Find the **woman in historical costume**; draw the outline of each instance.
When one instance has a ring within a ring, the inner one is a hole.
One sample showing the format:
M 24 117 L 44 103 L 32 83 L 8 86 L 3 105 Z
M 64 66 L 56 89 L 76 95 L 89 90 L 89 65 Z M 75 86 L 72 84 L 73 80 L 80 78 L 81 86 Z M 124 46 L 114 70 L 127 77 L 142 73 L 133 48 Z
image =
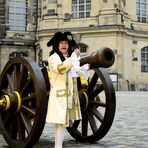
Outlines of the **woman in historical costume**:
M 58 32 L 54 34 L 53 38 L 51 38 L 47 44 L 48 47 L 52 45 L 52 49 L 48 60 L 50 73 L 50 84 L 51 86 L 49 98 L 48 109 L 47 113 L 46 122 L 53 123 L 56 125 L 55 140 L 55 148 L 62 148 L 62 144 L 64 139 L 64 135 L 66 127 L 71 126 L 72 122 L 75 120 L 81 120 L 81 114 L 79 98 L 77 86 L 77 77 L 82 74 L 81 71 L 88 70 L 88 65 L 86 65 L 82 67 L 80 67 L 79 56 L 80 56 L 80 52 L 78 48 L 76 48 L 73 52 L 73 48 L 76 44 L 71 33 L 69 32 Z

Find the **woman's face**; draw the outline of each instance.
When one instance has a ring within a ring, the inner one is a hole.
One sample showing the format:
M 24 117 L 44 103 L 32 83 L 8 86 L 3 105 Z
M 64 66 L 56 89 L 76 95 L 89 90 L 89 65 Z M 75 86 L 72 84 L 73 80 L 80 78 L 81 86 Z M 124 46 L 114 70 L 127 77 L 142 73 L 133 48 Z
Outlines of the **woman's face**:
M 68 48 L 69 46 L 68 41 L 60 41 L 59 44 L 59 51 L 63 54 L 67 54 L 68 52 Z

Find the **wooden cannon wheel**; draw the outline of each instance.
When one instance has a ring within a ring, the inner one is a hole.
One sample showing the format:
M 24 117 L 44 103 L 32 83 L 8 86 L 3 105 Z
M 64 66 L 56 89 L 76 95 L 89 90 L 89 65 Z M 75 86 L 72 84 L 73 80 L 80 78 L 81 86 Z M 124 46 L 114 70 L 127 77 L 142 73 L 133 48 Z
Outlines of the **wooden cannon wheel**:
M 73 126 L 67 128 L 68 131 L 73 138 L 80 142 L 86 142 L 91 143 L 99 140 L 105 136 L 109 130 L 112 124 L 114 118 L 116 105 L 115 92 L 112 82 L 107 72 L 104 68 L 100 68 L 98 69 L 93 69 L 94 73 L 89 83 L 88 88 L 85 92 L 80 92 L 80 100 L 82 116 L 82 120 L 78 121 L 74 121 Z
M 7 143 L 13 148 L 29 148 L 33 146 L 38 140 L 42 132 L 44 127 L 47 110 L 47 106 L 48 100 L 46 93 L 46 86 L 45 82 L 44 77 L 39 67 L 34 60 L 28 57 L 17 57 L 12 59 L 7 63 L 2 72 L 0 79 L 0 98 L 3 105 L 0 110 L 0 129 Z

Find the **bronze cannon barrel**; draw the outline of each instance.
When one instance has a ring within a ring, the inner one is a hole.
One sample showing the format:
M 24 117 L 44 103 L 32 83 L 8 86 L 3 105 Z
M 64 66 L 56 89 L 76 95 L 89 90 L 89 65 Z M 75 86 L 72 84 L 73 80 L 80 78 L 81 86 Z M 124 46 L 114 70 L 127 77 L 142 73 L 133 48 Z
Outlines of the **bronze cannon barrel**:
M 89 55 L 82 56 L 80 60 L 80 65 L 83 65 L 89 63 L 87 64 L 91 64 L 90 65 L 91 70 L 93 68 L 97 68 L 102 67 L 107 68 L 112 66 L 115 60 L 115 56 L 113 52 L 110 48 L 106 47 L 104 47 L 96 51 Z

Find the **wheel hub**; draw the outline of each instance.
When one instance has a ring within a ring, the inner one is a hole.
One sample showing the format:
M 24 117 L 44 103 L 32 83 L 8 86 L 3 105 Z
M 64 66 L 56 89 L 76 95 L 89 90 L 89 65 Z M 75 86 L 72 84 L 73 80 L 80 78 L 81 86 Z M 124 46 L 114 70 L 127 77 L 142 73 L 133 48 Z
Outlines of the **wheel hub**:
M 88 96 L 86 92 L 82 91 L 84 92 L 80 92 L 79 95 L 80 102 L 81 110 L 83 111 L 87 109 L 89 102 Z
M 17 91 L 13 91 L 10 93 L 2 96 L 0 100 L 0 109 L 4 111 L 9 110 L 10 110 L 14 113 L 16 113 L 20 110 L 21 106 L 21 99 L 20 95 Z

